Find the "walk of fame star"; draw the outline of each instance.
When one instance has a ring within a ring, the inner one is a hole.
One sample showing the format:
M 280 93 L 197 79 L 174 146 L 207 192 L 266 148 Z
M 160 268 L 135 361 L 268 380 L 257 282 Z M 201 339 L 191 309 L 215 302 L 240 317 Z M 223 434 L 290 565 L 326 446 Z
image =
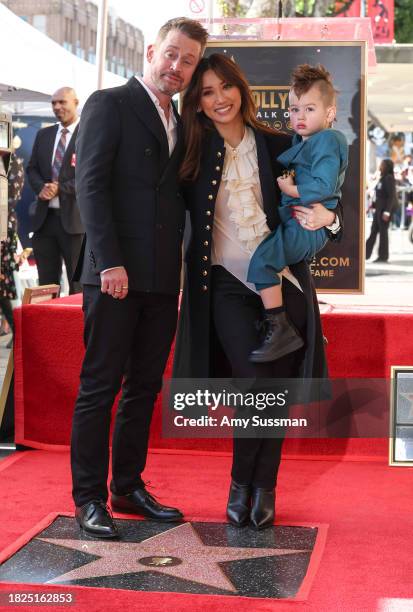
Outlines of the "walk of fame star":
M 154 571 L 201 584 L 235 593 L 236 589 L 219 564 L 225 562 L 238 560 L 280 556 L 312 552 L 307 549 L 301 550 L 273 548 L 242 548 L 205 545 L 189 522 L 149 538 L 139 543 L 95 541 L 83 541 L 72 539 L 37 538 L 41 541 L 100 557 L 78 568 L 58 576 L 48 582 L 52 584 L 59 584 L 70 581 L 122 574 L 127 574 Z

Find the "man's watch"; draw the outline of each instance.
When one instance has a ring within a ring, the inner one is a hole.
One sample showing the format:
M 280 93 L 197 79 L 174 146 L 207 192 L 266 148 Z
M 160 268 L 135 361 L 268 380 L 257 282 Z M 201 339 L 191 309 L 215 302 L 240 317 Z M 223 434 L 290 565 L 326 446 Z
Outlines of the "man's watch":
M 332 224 L 327 226 L 326 225 L 326 229 L 330 231 L 332 234 L 336 234 L 340 231 L 341 227 L 340 220 L 338 215 L 336 215 L 334 220 Z

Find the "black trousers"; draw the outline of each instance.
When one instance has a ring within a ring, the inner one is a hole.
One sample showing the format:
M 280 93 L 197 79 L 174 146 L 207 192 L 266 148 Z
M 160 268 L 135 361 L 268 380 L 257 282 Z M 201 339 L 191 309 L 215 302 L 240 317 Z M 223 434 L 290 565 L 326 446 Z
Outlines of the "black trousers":
M 85 285 L 83 303 L 85 323 L 84 338 L 86 349 L 80 377 L 80 387 L 73 419 L 71 457 L 74 502 L 78 507 L 92 500 L 108 500 L 107 484 L 109 463 L 109 442 L 111 411 L 115 398 L 122 385 L 122 396 L 117 411 L 112 444 L 112 477 L 111 490 L 119 494 L 127 494 L 142 485 L 141 474 L 145 467 L 151 418 L 156 397 L 161 388 L 162 377 L 176 328 L 177 316 L 177 296 L 132 292 L 123 300 L 117 300 L 106 294 L 101 293 L 100 287 Z
M 66 232 L 62 226 L 59 209 L 49 209 L 47 215 L 46 219 L 41 228 L 34 233 L 32 240 L 32 244 L 36 261 L 39 278 L 39 285 L 52 284 L 60 284 L 60 280 L 62 271 L 62 259 L 65 263 L 69 284 L 69 290 L 70 294 L 81 292 L 81 286 L 78 282 L 73 282 L 72 279 L 76 266 L 82 244 L 83 234 L 70 234 Z
M 388 236 L 389 224 L 390 218 L 387 222 L 382 219 L 382 211 L 377 211 L 376 209 L 373 218 L 370 235 L 366 242 L 366 259 L 370 259 L 378 234 L 379 236 L 379 244 L 378 255 L 379 259 L 387 261 L 389 257 L 389 245 Z
M 212 317 L 216 333 L 232 369 L 232 375 L 236 378 L 292 378 L 296 376 L 305 351 L 305 347 L 276 361 L 270 363 L 256 364 L 249 361 L 248 356 L 260 343 L 259 333 L 255 323 L 263 317 L 262 299 L 221 266 L 212 266 Z M 234 437 L 233 448 L 232 478 L 240 484 L 247 484 L 270 489 L 275 488 L 280 461 L 283 438 L 248 438 Z M 303 294 L 291 283 L 284 279 L 282 287 L 284 304 L 291 320 L 305 339 L 306 332 L 306 303 Z

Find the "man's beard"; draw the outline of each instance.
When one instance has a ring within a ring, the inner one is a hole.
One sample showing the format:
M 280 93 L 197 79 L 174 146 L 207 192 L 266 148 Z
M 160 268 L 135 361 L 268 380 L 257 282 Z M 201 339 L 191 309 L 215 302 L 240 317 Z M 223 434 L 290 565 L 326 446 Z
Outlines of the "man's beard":
M 180 79 L 176 84 L 176 86 L 169 85 L 163 81 L 162 77 L 157 77 L 152 79 L 157 89 L 164 94 L 171 97 L 182 90 L 182 82 Z

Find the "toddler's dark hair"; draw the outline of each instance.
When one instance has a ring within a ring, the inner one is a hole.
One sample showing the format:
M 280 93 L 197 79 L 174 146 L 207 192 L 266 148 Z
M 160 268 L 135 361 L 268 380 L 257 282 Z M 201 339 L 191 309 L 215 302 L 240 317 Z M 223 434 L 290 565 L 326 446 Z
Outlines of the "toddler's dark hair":
M 334 87 L 330 74 L 325 67 L 320 64 L 313 66 L 306 64 L 300 64 L 294 70 L 291 79 L 291 88 L 298 98 L 309 91 L 315 84 L 318 87 L 321 94 L 328 106 L 335 105 L 337 92 Z

